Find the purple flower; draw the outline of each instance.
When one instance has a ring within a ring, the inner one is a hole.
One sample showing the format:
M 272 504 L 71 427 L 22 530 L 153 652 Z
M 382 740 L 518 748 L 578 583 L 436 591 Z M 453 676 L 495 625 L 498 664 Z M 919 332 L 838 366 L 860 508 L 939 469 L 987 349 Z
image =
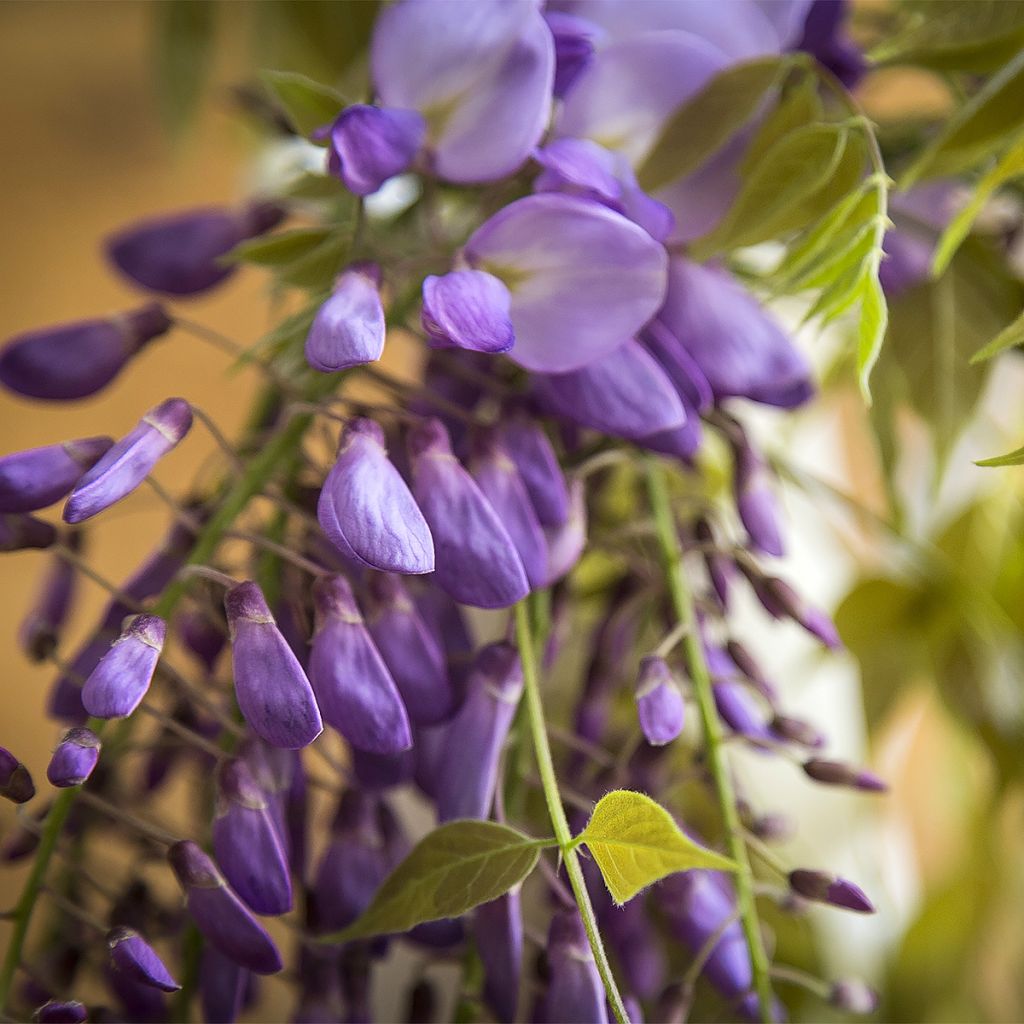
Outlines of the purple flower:
M 12 754 L 5 747 L 0 747 L 0 796 L 19 804 L 29 801 L 35 794 L 35 787 L 28 769 Z
M 168 853 L 169 861 L 185 894 L 188 909 L 198 929 L 209 943 L 234 962 L 258 974 L 272 974 L 281 970 L 283 965 L 277 947 L 264 929 L 228 886 L 213 862 L 194 842 L 186 840 L 173 844 Z
M 296 657 L 279 631 L 261 590 L 255 582 L 245 581 L 229 589 L 224 596 L 231 641 L 236 699 L 243 716 L 256 734 L 272 746 L 293 749 L 301 748 L 313 742 L 322 730 L 322 722 L 310 683 Z
M 160 958 L 148 943 L 133 929 L 119 926 L 108 933 L 107 940 L 111 961 L 116 970 L 142 984 L 167 992 L 174 992 L 182 987 L 175 981 Z
M 874 913 L 874 908 L 870 901 L 860 888 L 853 883 L 825 872 L 805 869 L 797 869 L 789 873 L 788 879 L 790 887 L 794 892 L 806 899 L 826 903 L 860 913 Z
M 516 1018 L 521 971 L 523 939 L 523 925 L 520 893 L 522 885 L 517 885 L 497 899 L 481 905 L 474 910 L 472 929 L 475 946 L 483 965 L 484 973 L 483 999 L 500 1024 L 511 1024 Z
M 18 634 L 19 642 L 23 650 L 31 660 L 39 662 L 47 659 L 56 649 L 60 633 L 66 621 L 72 605 L 77 583 L 77 574 L 73 565 L 66 559 L 58 555 L 54 558 L 50 569 L 43 581 L 36 600 L 22 622 Z M 77 529 L 67 532 L 65 541 L 69 548 L 76 553 L 81 550 L 82 532 Z
M 556 375 L 537 375 L 534 379 L 536 390 L 546 406 L 561 418 L 620 437 L 634 439 L 681 427 L 686 419 L 686 410 L 670 380 L 655 360 L 637 341 L 630 339 L 608 354 L 578 370 Z
M 664 249 L 643 229 L 605 206 L 574 196 L 546 193 L 518 199 L 482 224 L 466 243 L 464 255 L 471 266 L 491 273 L 505 282 L 511 293 L 511 318 L 516 340 L 509 356 L 527 369 L 549 373 L 563 373 L 580 368 L 611 353 L 633 335 L 656 313 L 665 295 L 667 258 Z
M 0 352 L 0 381 L 9 389 L 25 396 L 48 400 L 69 400 L 87 397 L 100 391 L 116 377 L 131 357 L 150 341 L 168 331 L 173 322 L 162 307 L 153 303 L 122 315 L 76 322 L 26 333 L 11 339 Z
M 842 642 L 834 624 L 824 612 L 810 605 L 794 591 L 792 587 L 780 578 L 760 575 L 747 566 L 741 564 L 741 569 L 747 576 L 758 599 L 773 618 L 790 617 L 830 649 L 841 649 Z
M 183 614 L 176 621 L 178 635 L 184 647 L 200 664 L 208 674 L 212 674 L 227 640 L 227 631 L 225 623 L 211 611 L 197 609 Z
M 515 464 L 501 443 L 497 430 L 480 430 L 473 439 L 473 453 L 470 464 L 471 473 L 484 496 L 491 505 L 506 528 L 518 552 L 531 587 L 540 587 L 546 585 L 548 553 L 545 536 L 526 487 Z
M 375 264 L 364 263 L 351 265 L 338 277 L 332 294 L 322 305 L 315 316 L 305 343 L 306 360 L 313 368 L 325 373 L 333 373 L 378 360 L 383 352 L 386 331 L 385 316 L 379 292 L 380 270 Z
M 217 806 L 212 829 L 213 850 L 218 866 L 242 900 L 258 914 L 276 915 L 288 912 L 292 906 L 292 888 L 286 851 L 269 807 L 268 799 L 244 761 L 234 760 L 221 765 L 217 778 Z
M 448 751 L 440 764 L 436 792 L 439 820 L 443 822 L 460 818 L 486 819 L 489 815 L 497 779 L 498 762 L 523 688 L 522 670 L 516 650 L 511 644 L 502 642 L 485 646 L 475 658 L 469 677 L 467 695 L 459 711 L 447 728 L 449 740 Z
M 544 429 L 530 416 L 524 412 L 514 412 L 502 417 L 497 427 L 499 439 L 508 455 L 515 464 L 526 487 L 540 523 L 544 526 L 562 526 L 569 516 L 569 497 L 567 485 L 556 454 Z
M 572 481 L 569 490 L 569 515 L 564 525 L 546 528 L 545 533 L 548 552 L 547 575 L 546 585 L 550 586 L 565 576 L 575 567 L 583 553 L 587 537 L 587 516 L 585 486 L 582 479 L 577 478 Z
M 133 713 L 147 692 L 161 654 L 166 634 L 166 623 L 160 618 L 146 613 L 131 618 L 83 684 L 81 697 L 85 710 L 92 716 L 104 719 L 126 717 Z
M 546 10 L 544 16 L 554 40 L 556 62 L 553 89 L 553 93 L 556 98 L 564 97 L 578 77 L 592 61 L 597 43 L 605 34 L 600 27 L 586 19 L 562 11 Z
M 357 104 L 345 108 L 324 135 L 330 140 L 329 172 L 339 178 L 350 192 L 358 196 L 366 196 L 375 192 L 389 179 L 409 168 L 422 144 L 426 131 L 425 119 L 415 110 L 386 108 Z
M 393 754 L 410 748 L 412 741 L 406 709 L 395 683 L 367 630 L 347 580 L 337 575 L 317 579 L 313 592 L 317 620 L 310 662 L 310 678 L 325 719 L 355 747 L 376 754 Z
M 459 183 L 493 181 L 511 174 L 524 162 L 538 140 L 549 117 L 554 69 L 554 44 L 550 33 L 536 4 L 479 0 L 471 5 L 453 4 L 440 0 L 394 3 L 378 15 L 371 48 L 371 68 L 379 100 L 387 107 L 419 111 L 427 123 L 425 148 L 433 171 L 442 178 Z
M 51 524 L 24 514 L 0 515 L 0 553 L 28 549 L 44 549 L 54 544 L 57 539 L 57 532 Z
M 243 240 L 269 231 L 283 219 L 284 211 L 274 203 L 255 201 L 241 209 L 202 208 L 141 221 L 106 239 L 106 251 L 109 259 L 124 275 L 143 288 L 170 295 L 189 296 L 208 290 L 231 275 L 236 268 L 221 259 Z
M 739 683 L 727 681 L 714 682 L 713 691 L 716 707 L 720 718 L 735 732 L 756 741 L 771 739 L 771 733 L 759 707 L 747 688 Z
M 770 724 L 771 732 L 783 740 L 813 749 L 818 749 L 825 745 L 825 737 L 812 725 L 804 720 L 784 715 L 776 714 Z
M 325 480 L 318 504 L 318 519 L 326 534 L 342 553 L 365 565 L 384 571 L 419 574 L 434 570 L 434 546 L 428 524 L 404 481 L 387 456 L 383 432 L 379 425 L 368 419 L 353 419 L 346 425 L 339 446 L 337 461 Z
M 23 513 L 45 508 L 68 494 L 80 478 L 114 443 L 109 437 L 93 437 L 28 450 L 0 457 L 0 513 Z
M 813 0 L 803 25 L 803 32 L 796 48 L 810 53 L 827 68 L 850 90 L 854 87 L 866 71 L 867 64 L 861 52 L 845 33 L 843 23 L 848 7 L 846 0 Z
M 87 1010 L 84 1004 L 75 1000 L 62 1001 L 56 1000 L 50 1000 L 35 1011 L 33 1019 L 41 1024 L 81 1024 L 87 1020 L 88 1016 Z
M 548 934 L 546 953 L 549 975 L 548 987 L 537 1009 L 537 1024 L 566 1024 L 570 1022 L 584 1022 L 588 1024 L 607 1024 L 608 1018 L 604 990 L 578 911 L 572 908 L 557 910 L 552 918 Z
M 148 412 L 130 433 L 110 447 L 80 479 L 72 491 L 64 508 L 63 517 L 67 523 L 79 523 L 101 512 L 126 496 L 142 483 L 159 459 L 175 448 L 192 427 L 192 412 L 188 403 L 182 398 L 170 398 Z
M 886 792 L 889 787 L 884 781 L 872 772 L 842 762 L 816 758 L 803 762 L 803 771 L 813 780 L 824 784 L 847 787 L 869 792 Z
M 385 790 L 403 785 L 412 780 L 415 769 L 415 755 L 411 748 L 395 754 L 378 754 L 353 747 L 351 754 L 352 767 L 357 781 L 361 787 L 372 791 Z
M 439 348 L 455 347 L 468 350 L 489 353 L 505 352 L 512 347 L 515 339 L 510 314 L 510 291 L 499 278 L 482 270 L 454 270 L 440 277 L 431 275 L 424 279 L 421 322 L 431 344 Z
M 770 472 L 766 464 L 746 437 L 742 435 L 734 445 L 734 486 L 738 513 L 754 549 L 770 555 L 781 556 L 785 553 L 778 525 L 775 497 L 770 487 Z
M 400 577 L 388 574 L 373 574 L 368 583 L 371 608 L 367 624 L 374 642 L 399 690 L 409 716 L 417 725 L 431 725 L 449 719 L 454 708 L 455 696 L 444 653 L 438 638 L 431 630 L 408 593 Z
M 199 985 L 203 1019 L 211 1024 L 233 1024 L 242 1011 L 249 984 L 252 979 L 251 973 L 211 945 L 204 945 L 199 973 Z
M 409 447 L 413 471 L 413 492 L 433 535 L 437 555 L 435 579 L 444 590 L 461 603 L 487 608 L 506 607 L 525 597 L 530 588 L 520 557 L 504 525 L 473 479 L 454 457 L 446 428 L 438 419 L 430 419 L 417 426 L 409 435 Z
M 51 784 L 60 788 L 66 788 L 81 785 L 90 777 L 98 762 L 101 746 L 100 740 L 93 731 L 87 728 L 73 728 L 64 734 L 52 756 L 47 769 L 47 777 Z
M 640 998 L 652 998 L 664 987 L 667 965 L 661 938 L 653 925 L 649 909 L 642 898 L 634 899 L 617 908 L 608 896 L 606 886 L 589 871 L 588 879 L 597 908 L 598 918 L 602 935 L 614 951 L 628 987 Z M 630 1020 L 642 1020 L 631 1015 Z
M 635 696 L 639 721 L 645 737 L 651 745 L 660 746 L 672 741 L 681 733 L 684 724 L 685 704 L 678 685 L 668 665 L 662 657 L 648 656 L 641 660 Z

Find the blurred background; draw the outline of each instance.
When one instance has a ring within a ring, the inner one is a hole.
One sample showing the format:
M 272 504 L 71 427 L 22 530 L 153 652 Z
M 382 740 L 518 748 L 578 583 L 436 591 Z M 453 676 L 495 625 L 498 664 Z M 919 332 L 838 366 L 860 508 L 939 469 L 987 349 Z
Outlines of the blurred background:
M 848 369 L 831 367 L 828 339 L 803 338 L 821 368 L 824 397 L 771 447 L 785 452 L 786 500 L 793 552 L 781 573 L 836 613 L 849 654 L 824 660 L 795 636 L 778 637 L 751 610 L 752 645 L 770 653 L 770 674 L 783 679 L 788 702 L 829 734 L 837 754 L 872 765 L 894 784 L 885 801 L 815 791 L 788 766 L 744 759 L 738 767 L 752 794 L 778 806 L 793 805 L 802 830 L 783 856 L 853 876 L 877 899 L 879 915 L 861 920 L 822 909 L 790 945 L 819 939 L 809 957 L 829 973 L 866 974 L 884 991 L 883 1019 L 905 1021 L 1024 1020 L 1024 756 L 1021 694 L 1024 562 L 1020 470 L 981 470 L 970 462 L 1019 445 L 1024 373 L 1012 353 L 990 374 L 966 370 L 969 343 L 954 352 L 953 413 L 938 374 L 940 323 L 927 286 L 900 300 L 872 416 L 865 413 Z M 326 81 L 348 62 L 343 33 L 330 19 L 371 20 L 373 4 L 220 4 L 212 44 L 206 4 L 0 2 L 0 117 L 6 157 L 0 163 L 0 340 L 34 327 L 122 310 L 139 299 L 105 267 L 99 243 L 112 230 L 147 213 L 235 201 L 252 189 L 257 136 L 249 127 L 234 88 L 261 67 L 296 68 Z M 240 427 L 257 383 L 246 371 L 224 376 L 230 357 L 181 332 L 153 344 L 132 369 L 96 398 L 40 409 L 7 393 L 0 395 L 0 446 L 5 453 L 70 437 L 127 432 L 142 412 L 169 395 L 182 394 L 215 417 L 229 437 Z M 52 668 L 30 664 L 11 640 L 0 646 L 3 743 L 14 741 L 35 777 L 43 777 L 55 733 L 42 714 Z M 89 558 L 108 579 L 122 579 L 148 553 L 169 519 L 155 494 L 142 488 L 91 532 Z M 259 272 L 247 269 L 225 290 L 191 303 L 187 315 L 248 345 L 277 321 Z M 938 76 L 903 70 L 872 75 L 861 92 L 865 105 L 881 122 L 941 116 L 950 96 Z M 0 569 L 0 611 L 8 638 L 32 602 L 46 554 L 6 555 Z M 166 481 L 190 479 L 213 450 L 200 429 L 156 473 Z M 69 643 L 75 645 L 105 602 L 104 591 L 84 580 Z M 168 80 L 187 98 L 190 81 L 203 96 L 186 134 L 173 131 L 184 114 L 168 101 Z M 967 267 L 959 285 L 964 308 L 978 318 L 1002 301 L 972 287 Z M 0 908 L 15 900 L 24 872 L 0 871 Z M 0 805 L 0 834 L 12 825 L 14 809 Z M 204 81 L 195 57 L 209 52 Z M 764 432 L 783 428 L 765 413 Z

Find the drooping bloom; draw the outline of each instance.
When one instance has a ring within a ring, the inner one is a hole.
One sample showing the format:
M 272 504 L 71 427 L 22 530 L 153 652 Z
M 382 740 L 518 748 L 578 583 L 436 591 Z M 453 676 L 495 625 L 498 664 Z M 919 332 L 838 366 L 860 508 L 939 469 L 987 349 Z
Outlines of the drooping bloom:
M 35 787 L 28 769 L 12 754 L 5 747 L 0 747 L 0 796 L 15 803 L 25 803 L 35 795 Z
M 461 603 L 487 608 L 506 607 L 525 597 L 529 590 L 529 584 L 520 558 L 507 530 L 473 479 L 453 455 L 447 431 L 439 420 L 430 418 L 412 430 L 408 440 L 413 472 L 413 492 L 433 535 L 437 553 L 435 579 L 442 588 Z
M 569 497 L 567 485 L 556 454 L 546 433 L 533 417 L 521 410 L 502 417 L 497 429 L 503 447 L 516 466 L 529 494 L 539 520 L 543 526 L 559 526 L 565 523 L 569 513 Z
M 379 102 L 395 111 L 418 111 L 426 122 L 425 155 L 432 170 L 440 177 L 460 184 L 496 180 L 513 172 L 525 161 L 541 135 L 549 117 L 554 69 L 554 44 L 537 4 L 481 0 L 472 4 L 453 4 L 438 0 L 396 3 L 384 9 L 377 19 L 371 47 L 371 68 Z
M 77 580 L 76 570 L 68 560 L 58 555 L 53 560 L 51 567 L 43 581 L 36 599 L 20 626 L 18 636 L 21 648 L 32 661 L 44 661 L 56 649 L 60 633 L 68 617 L 73 601 Z M 71 551 L 79 553 L 82 542 L 82 531 L 73 530 L 66 533 L 65 542 Z
M 366 196 L 375 192 L 389 179 L 409 168 L 421 146 L 426 132 L 426 122 L 416 110 L 376 107 L 363 104 L 354 104 L 344 109 L 329 128 L 320 133 L 328 139 L 330 148 L 328 167 L 330 173 L 339 178 L 350 192 L 358 196 Z
M 511 294 L 510 314 L 516 340 L 508 356 L 525 368 L 546 373 L 566 373 L 607 356 L 635 334 L 657 311 L 665 295 L 667 258 L 663 247 L 635 223 L 602 205 L 579 197 L 547 192 L 516 200 L 481 225 L 467 241 L 463 254 L 471 267 L 487 271 L 504 282 Z
M 92 716 L 104 719 L 126 717 L 132 714 L 147 692 L 161 654 L 166 634 L 166 625 L 163 619 L 149 614 L 140 614 L 129 620 L 118 637 L 87 678 L 82 689 L 82 702 L 86 711 Z
M 806 899 L 821 902 L 860 913 L 874 913 L 874 907 L 861 889 L 852 882 L 825 872 L 806 869 L 797 869 L 790 872 L 788 879 L 790 887 L 794 892 Z
M 255 582 L 245 581 L 229 589 L 224 596 L 231 641 L 236 699 L 246 720 L 256 734 L 272 746 L 296 749 L 310 744 L 322 732 L 322 722 L 310 683 L 296 657 L 279 631 L 261 590 Z
M 120 315 L 76 322 L 26 333 L 11 339 L 0 352 L 0 381 L 12 391 L 30 397 L 47 400 L 69 400 L 87 397 L 98 392 L 114 379 L 130 359 L 150 341 L 168 331 L 173 322 L 161 306 L 153 303 Z
M 500 1024 L 511 1024 L 516 1018 L 522 961 L 523 925 L 520 894 L 522 885 L 517 885 L 495 900 L 479 905 L 473 912 L 473 938 L 484 969 L 484 999 Z
M 455 702 L 455 695 L 441 644 L 424 619 L 398 576 L 389 574 L 374 574 L 368 582 L 368 591 L 371 602 L 367 622 L 373 640 L 398 688 L 409 717 L 418 725 L 432 725 L 450 718 Z
M 95 768 L 99 758 L 101 744 L 99 739 L 93 731 L 87 728 L 73 728 L 64 734 L 52 756 L 47 769 L 47 777 L 51 784 L 60 788 L 65 788 L 80 785 L 88 779 Z
M 512 347 L 515 339 L 510 313 L 511 294 L 501 279 L 483 270 L 456 270 L 442 276 L 427 276 L 423 283 L 423 302 L 421 322 L 431 344 L 440 348 L 451 347 L 487 353 L 505 352 Z
M 211 859 L 194 842 L 186 840 L 173 844 L 168 853 L 169 861 L 185 894 L 188 909 L 198 929 L 209 943 L 237 964 L 259 974 L 273 974 L 283 969 L 280 953 L 269 935 L 229 887 Z
M 44 549 L 54 544 L 57 539 L 57 532 L 51 524 L 26 514 L 13 514 L 9 515 L 0 515 L 0 553 L 28 549 Z
M 14 453 L 0 458 L 0 513 L 23 513 L 45 508 L 68 494 L 80 478 L 114 443 L 109 437 L 92 437 Z
M 608 1018 L 604 989 L 579 913 L 575 908 L 557 910 L 552 918 L 548 934 L 546 953 L 549 975 L 547 990 L 540 1002 L 535 1019 L 541 1024 L 607 1024 Z
M 663 658 L 656 656 L 649 656 L 642 659 L 638 677 L 635 696 L 639 721 L 647 742 L 656 746 L 664 745 L 677 737 L 682 730 L 684 722 L 685 706 L 682 695 L 669 667 Z
M 133 282 L 146 289 L 174 296 L 190 296 L 208 290 L 231 275 L 236 268 L 220 260 L 243 240 L 265 233 L 277 225 L 284 217 L 283 208 L 271 202 L 255 201 L 240 209 L 206 208 L 191 210 L 141 221 L 114 234 L 106 241 L 106 252 L 112 263 Z
M 305 355 L 308 363 L 320 372 L 331 373 L 378 360 L 383 352 L 386 331 L 385 316 L 379 292 L 381 270 L 374 264 L 362 263 L 350 266 L 338 277 L 332 294 L 319 309 L 310 328 L 305 344 Z
M 167 992 L 173 992 L 182 988 L 171 975 L 161 959 L 148 943 L 133 929 L 125 927 L 116 927 L 108 933 L 107 940 L 111 961 L 115 969 L 142 984 Z
M 368 419 L 353 419 L 346 425 L 340 441 L 337 460 L 323 485 L 317 511 L 319 521 L 326 534 L 342 553 L 359 563 L 387 572 L 420 574 L 434 570 L 434 548 L 430 528 L 408 487 L 387 456 L 383 431 L 377 423 Z
M 489 814 L 497 779 L 498 760 L 514 716 L 523 686 L 522 670 L 516 650 L 510 643 L 502 642 L 484 646 L 475 659 L 469 677 L 467 695 L 459 711 L 447 727 L 449 740 L 448 749 L 438 768 L 439 775 L 435 789 L 439 821 L 467 818 L 486 819 Z
M 217 805 L 212 830 L 213 849 L 218 866 L 242 900 L 258 914 L 276 915 L 288 912 L 292 905 L 292 888 L 286 851 L 269 806 L 268 796 L 261 789 L 244 761 L 234 760 L 222 764 L 217 774 Z
M 170 398 L 148 412 L 131 432 L 115 444 L 81 477 L 68 498 L 63 515 L 67 523 L 78 523 L 94 516 L 123 498 L 139 486 L 160 459 L 178 445 L 192 426 L 192 411 L 188 403 L 182 398 Z

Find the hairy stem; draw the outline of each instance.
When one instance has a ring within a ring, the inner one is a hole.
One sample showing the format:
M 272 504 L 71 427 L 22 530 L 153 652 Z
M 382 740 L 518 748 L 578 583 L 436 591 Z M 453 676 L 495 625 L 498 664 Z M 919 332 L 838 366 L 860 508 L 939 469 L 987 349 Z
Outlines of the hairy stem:
M 621 1024 L 628 1024 L 628 1017 L 601 939 L 596 919 L 562 802 L 547 734 L 540 689 L 530 610 L 525 600 L 515 606 L 516 636 L 524 678 L 527 715 L 543 790 L 551 822 L 573 892 L 608 999 L 616 1019 Z
M 753 877 L 724 750 L 722 729 L 715 705 L 711 681 L 701 645 L 692 596 L 683 569 L 682 554 L 662 466 L 652 457 L 646 460 L 647 487 L 673 609 L 679 622 L 686 627 L 683 642 L 688 671 L 692 680 L 707 752 L 707 763 L 714 780 L 716 793 L 725 831 L 728 853 L 736 863 L 735 882 L 737 908 L 749 953 L 755 989 L 763 1022 L 771 1021 L 773 999 L 770 981 L 770 968 L 762 937 L 754 893 Z

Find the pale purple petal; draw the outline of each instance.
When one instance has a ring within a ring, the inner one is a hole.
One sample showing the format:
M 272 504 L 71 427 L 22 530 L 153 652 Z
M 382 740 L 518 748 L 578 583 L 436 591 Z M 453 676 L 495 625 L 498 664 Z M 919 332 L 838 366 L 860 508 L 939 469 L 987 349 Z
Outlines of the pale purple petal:
M 380 359 L 384 346 L 386 329 L 384 312 L 378 288 L 379 274 L 375 267 L 352 266 L 338 278 L 333 293 L 320 308 L 311 326 L 305 345 L 306 359 L 313 368 L 327 373 L 336 372 Z
M 426 126 L 422 116 L 415 110 L 395 109 L 356 104 L 345 109 L 331 127 L 329 136 L 332 153 L 331 172 L 342 180 L 348 190 L 358 196 L 366 196 L 375 192 L 390 178 L 405 171 L 411 164 L 424 138 Z
M 491 274 L 477 270 L 457 270 L 442 276 L 429 275 L 423 283 L 422 325 L 434 347 L 452 347 L 490 353 L 504 352 L 511 348 L 515 339 L 510 316 L 510 292 L 503 282 Z

